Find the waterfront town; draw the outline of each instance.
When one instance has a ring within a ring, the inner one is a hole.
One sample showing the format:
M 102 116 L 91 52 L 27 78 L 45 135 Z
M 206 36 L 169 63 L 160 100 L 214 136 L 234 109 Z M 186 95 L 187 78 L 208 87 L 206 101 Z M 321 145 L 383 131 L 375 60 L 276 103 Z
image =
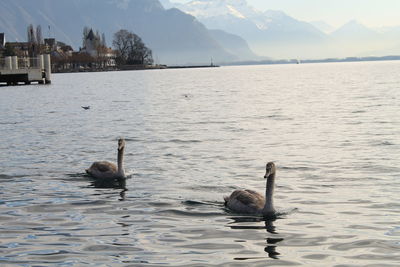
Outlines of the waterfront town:
M 152 54 L 151 50 L 145 46 L 139 36 L 126 30 L 120 30 L 114 34 L 113 45 L 114 49 L 107 45 L 104 35 L 93 29 L 88 27 L 84 27 L 83 32 L 82 45 L 77 52 L 70 45 L 52 38 L 43 38 L 40 24 L 37 28 L 30 24 L 27 28 L 27 40 L 23 42 L 8 41 L 7 37 L 4 33 L 0 33 L 0 66 L 2 59 L 4 64 L 4 58 L 15 56 L 19 58 L 34 58 L 42 54 L 49 54 L 51 58 L 51 68 L 52 72 L 73 72 L 96 71 L 104 71 L 126 69 L 142 69 L 153 64 Z M 130 48 L 124 45 L 127 41 L 132 44 Z

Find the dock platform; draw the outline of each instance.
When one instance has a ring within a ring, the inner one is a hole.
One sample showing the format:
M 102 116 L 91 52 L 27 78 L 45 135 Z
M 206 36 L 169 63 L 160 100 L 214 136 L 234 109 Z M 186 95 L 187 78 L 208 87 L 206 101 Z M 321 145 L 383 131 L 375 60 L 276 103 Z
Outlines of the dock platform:
M 47 84 L 51 83 L 51 63 L 49 54 L 45 54 L 34 58 L 25 58 L 27 57 L 18 58 L 17 56 L 7 57 L 0 59 L 0 84 L 12 85 L 25 84 L 31 84 L 32 82 L 36 82 L 40 84 Z

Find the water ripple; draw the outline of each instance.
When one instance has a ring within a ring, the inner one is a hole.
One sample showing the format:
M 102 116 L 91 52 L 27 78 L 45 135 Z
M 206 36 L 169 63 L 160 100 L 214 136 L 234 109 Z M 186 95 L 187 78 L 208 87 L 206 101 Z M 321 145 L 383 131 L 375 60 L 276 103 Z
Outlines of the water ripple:
M 65 74 L 55 74 L 51 86 L 21 86 L 16 90 L 5 87 L 0 91 L 0 266 L 291 266 L 397 266 L 399 262 L 399 160 L 400 156 L 398 128 L 400 121 L 398 114 L 400 94 L 395 85 L 399 83 L 400 66 L 397 62 L 351 63 L 228 67 L 201 69 Z M 270 161 L 276 162 L 277 171 L 274 201 L 279 214 L 273 218 L 235 214 L 224 207 L 223 195 L 240 187 L 264 192 L 266 184 L 264 178 L 265 164 Z M 127 142 L 124 161 L 128 178 L 124 182 L 96 180 L 85 175 L 84 170 L 97 159 L 116 162 L 117 148 L 116 140 L 122 136 Z M 82 113 L 81 104 L 90 104 L 94 110 Z

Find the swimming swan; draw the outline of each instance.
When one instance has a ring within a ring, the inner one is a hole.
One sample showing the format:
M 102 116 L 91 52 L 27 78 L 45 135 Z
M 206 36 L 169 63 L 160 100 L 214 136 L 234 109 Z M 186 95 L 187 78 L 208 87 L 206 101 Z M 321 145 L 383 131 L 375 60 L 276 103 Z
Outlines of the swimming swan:
M 252 190 L 236 190 L 229 196 L 224 197 L 225 202 L 225 206 L 226 206 L 233 211 L 239 213 L 254 214 L 266 216 L 270 216 L 275 214 L 276 212 L 273 205 L 273 196 L 276 168 L 274 162 L 269 162 L 266 166 L 266 173 L 264 177 L 267 181 L 265 197 L 258 193 Z
M 125 174 L 123 166 L 123 160 L 125 144 L 125 140 L 121 138 L 118 141 L 118 151 L 117 162 L 118 166 L 117 166 L 113 163 L 106 161 L 101 161 L 95 162 L 89 167 L 91 168 L 86 169 L 86 173 L 94 177 L 94 178 L 103 179 L 116 179 L 125 178 Z

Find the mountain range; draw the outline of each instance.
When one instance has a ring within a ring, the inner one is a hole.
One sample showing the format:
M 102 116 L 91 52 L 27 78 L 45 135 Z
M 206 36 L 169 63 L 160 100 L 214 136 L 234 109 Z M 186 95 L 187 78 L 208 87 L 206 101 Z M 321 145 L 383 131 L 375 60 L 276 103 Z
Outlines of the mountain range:
M 312 22 L 301 21 L 289 16 L 281 11 L 274 10 L 260 11 L 248 5 L 246 0 L 194 0 L 184 4 L 174 3 L 168 0 L 162 0 L 163 4 L 169 7 L 175 7 L 194 16 L 209 29 L 219 29 L 243 37 L 248 43 L 250 48 L 257 54 L 277 58 L 319 58 L 370 55 L 380 56 L 395 53 L 400 54 L 400 50 L 395 49 L 400 46 L 400 40 L 396 34 L 400 31 L 400 27 L 396 27 L 382 31 L 370 29 L 356 21 L 351 21 L 336 29 L 322 21 Z
M 156 63 L 173 65 L 180 64 L 209 64 L 211 60 L 215 63 L 219 63 L 270 58 L 277 59 L 291 59 L 296 58 L 305 59 L 359 56 L 378 56 L 400 54 L 400 27 L 377 29 L 370 29 L 356 21 L 350 21 L 337 30 L 323 22 L 309 22 L 298 20 L 278 10 L 260 11 L 249 5 L 246 0 L 194 0 L 185 4 L 175 3 L 171 0 L 0 0 L 0 32 L 4 32 L 8 41 L 25 41 L 28 24 L 41 25 L 44 37 L 52 37 L 71 45 L 77 50 L 82 44 L 82 30 L 86 26 L 105 34 L 108 45 L 111 46 L 114 33 L 121 29 L 126 29 L 138 34 L 151 49 Z
M 26 33 L 28 24 L 41 25 L 44 37 L 52 37 L 71 45 L 77 50 L 82 44 L 82 31 L 85 25 L 105 34 L 108 45 L 112 44 L 113 34 L 121 29 L 127 29 L 139 35 L 148 47 L 152 49 L 156 63 L 169 64 L 191 64 L 205 63 L 209 64 L 212 58 L 215 62 L 224 62 L 244 59 L 242 55 L 253 59 L 257 57 L 248 47 L 246 42 L 240 37 L 220 31 L 219 33 L 209 30 L 194 17 L 175 8 L 165 9 L 158 0 L 70 0 L 66 1 L 58 0 L 0 0 L 0 32 L 4 32 L 8 41 L 26 41 Z

